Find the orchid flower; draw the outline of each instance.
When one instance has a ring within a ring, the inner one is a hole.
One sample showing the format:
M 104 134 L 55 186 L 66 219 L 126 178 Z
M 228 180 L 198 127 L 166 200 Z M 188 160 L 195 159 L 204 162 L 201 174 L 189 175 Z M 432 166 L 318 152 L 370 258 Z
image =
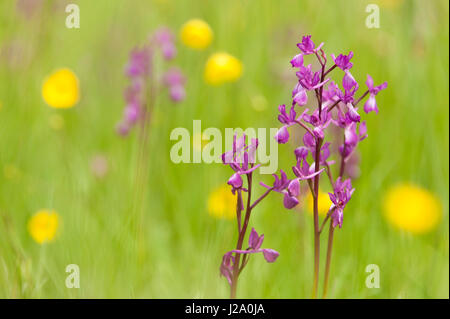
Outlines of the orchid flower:
M 370 94 L 369 98 L 368 99 L 364 105 L 364 111 L 367 113 L 374 111 L 378 114 L 378 109 L 375 97 L 380 91 L 385 89 L 387 86 L 387 82 L 385 82 L 378 86 L 374 86 L 373 78 L 369 75 L 367 75 L 366 85 L 368 86 L 368 90 Z
M 278 143 L 285 144 L 290 140 L 289 128 L 296 125 L 305 130 L 302 141 L 303 145 L 295 146 L 296 165 L 292 167 L 295 177 L 290 180 L 281 168 L 279 177 L 275 173 L 273 186 L 261 185 L 271 191 L 284 194 L 283 203 L 284 207 L 289 209 L 298 205 L 301 180 L 307 180 L 314 202 L 314 279 L 313 296 L 316 296 L 318 287 L 320 250 L 320 236 L 324 225 L 331 219 L 330 225 L 327 258 L 330 259 L 332 240 L 335 227 L 342 228 L 344 210 L 354 191 L 350 179 L 343 180 L 347 164 L 352 164 L 351 170 L 356 172 L 355 163 L 350 163 L 351 156 L 361 141 L 367 138 L 367 127 L 365 121 L 361 122 L 361 116 L 358 110 L 358 105 L 369 93 L 369 97 L 364 106 L 364 112 L 378 111 L 375 96 L 388 86 L 386 82 L 378 86 L 374 86 L 372 78 L 368 75 L 366 83 L 369 90 L 356 98 L 360 86 L 350 71 L 353 67 L 353 50 L 346 55 L 330 55 L 334 63 L 331 67 L 327 68 L 327 58 L 323 48 L 323 42 L 317 48 L 309 35 L 302 37 L 301 43 L 296 44 L 300 51 L 290 61 L 291 66 L 296 68 L 296 75 L 298 80 L 292 92 L 292 106 L 287 114 L 285 104 L 279 106 L 278 120 L 282 123 L 282 127 L 277 131 L 275 137 Z M 321 174 L 324 170 L 334 191 L 329 196 L 333 203 L 321 226 L 319 225 L 318 204 L 319 185 L 321 181 Z M 317 106 L 310 114 L 306 108 L 298 117 L 296 107 L 308 104 L 308 91 L 316 96 Z M 344 73 L 342 80 L 342 91 L 330 75 L 335 68 L 341 69 Z M 343 140 L 333 147 L 332 142 L 326 141 L 329 136 L 328 131 L 334 132 L 338 131 Z M 320 69 L 314 70 L 312 64 L 305 64 L 305 60 L 309 55 L 314 55 L 320 65 Z M 336 157 L 340 161 L 338 177 L 334 180 L 331 165 L 337 161 L 332 157 Z M 324 295 L 326 295 L 329 269 L 329 261 L 325 270 Z M 330 130 L 330 123 L 334 124 Z M 311 157 L 312 161 L 307 160 Z

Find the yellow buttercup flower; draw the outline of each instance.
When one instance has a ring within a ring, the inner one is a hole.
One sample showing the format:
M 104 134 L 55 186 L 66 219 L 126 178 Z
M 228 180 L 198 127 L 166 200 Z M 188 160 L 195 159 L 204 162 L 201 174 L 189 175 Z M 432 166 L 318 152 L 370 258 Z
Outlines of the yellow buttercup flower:
M 222 185 L 211 192 L 208 199 L 208 211 L 210 215 L 216 218 L 231 219 L 235 218 L 236 212 L 237 196 L 232 194 L 229 185 Z
M 219 85 L 228 82 L 232 82 L 236 81 L 241 77 L 243 68 L 240 60 L 229 54 L 224 52 L 219 52 L 221 53 L 216 53 L 210 56 L 206 63 L 205 70 L 204 74 L 205 80 L 208 84 L 215 85 Z
M 328 212 L 332 204 L 332 203 L 329 197 L 328 193 L 320 191 L 319 189 L 318 204 L 318 211 L 319 215 L 321 215 L 325 216 Z M 314 203 L 313 198 L 310 192 L 309 191 L 306 199 L 307 207 L 307 211 L 312 214 L 313 214 L 314 207 Z
M 70 69 L 64 68 L 56 71 L 49 76 L 45 79 L 42 88 L 42 95 L 45 102 L 50 106 L 56 108 L 69 108 L 74 106 L 79 100 L 79 82 L 77 77 Z
M 207 48 L 210 44 L 212 40 L 213 36 L 213 32 L 209 25 L 205 21 L 198 19 L 193 19 L 188 21 L 181 27 L 180 36 L 183 43 L 187 46 L 194 49 L 201 50 Z
M 37 243 L 41 244 L 52 241 L 55 237 L 57 233 L 59 221 L 59 218 L 57 214 L 54 210 L 48 210 L 44 209 L 39 211 L 34 215 L 31 218 L 28 223 L 28 230 L 31 236 Z
M 440 200 L 433 194 L 427 190 L 418 186 L 410 184 L 400 184 L 389 189 L 384 199 L 384 213 L 388 221 L 397 228 L 403 230 L 416 234 L 420 234 L 428 232 L 435 228 L 442 218 L 442 206 Z

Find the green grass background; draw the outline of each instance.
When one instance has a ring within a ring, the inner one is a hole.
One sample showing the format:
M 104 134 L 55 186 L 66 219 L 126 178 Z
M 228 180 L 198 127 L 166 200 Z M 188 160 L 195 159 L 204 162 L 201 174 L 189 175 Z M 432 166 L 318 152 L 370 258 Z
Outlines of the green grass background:
M 218 270 L 222 254 L 236 245 L 236 222 L 214 219 L 207 214 L 206 201 L 210 191 L 225 182 L 232 171 L 221 164 L 173 164 L 170 160 L 170 131 L 177 126 L 192 129 L 192 119 L 202 119 L 202 127 L 277 127 L 277 105 L 290 102 L 290 93 L 295 81 L 288 61 L 297 51 L 296 44 L 302 35 L 311 33 L 316 44 L 324 41 L 326 53 L 355 52 L 353 74 L 362 84 L 368 72 L 376 82 L 389 81 L 388 89 L 377 96 L 380 113 L 367 115 L 369 138 L 360 145 L 362 177 L 354 182 L 356 191 L 346 211 L 344 227 L 336 231 L 329 295 L 333 298 L 449 298 L 449 228 L 448 221 L 449 165 L 449 100 L 448 81 L 449 9 L 447 1 L 337 1 L 201 0 L 177 1 L 73 0 L 81 9 L 81 29 L 65 29 L 65 1 L 46 1 L 41 13 L 27 18 L 16 10 L 16 0 L 0 1 L 0 48 L 16 45 L 13 62 L 3 53 L 0 57 L 0 210 L 0 298 L 228 298 L 228 285 Z M 143 215 L 133 212 L 136 189 L 135 175 L 138 139 L 134 132 L 128 139 L 119 138 L 113 131 L 124 110 L 122 92 L 127 83 L 123 71 L 131 48 L 145 41 L 152 30 L 163 23 L 177 30 L 186 20 L 196 17 L 206 20 L 214 31 L 214 41 L 206 51 L 196 52 L 180 45 L 177 62 L 188 75 L 187 99 L 181 106 L 172 106 L 165 98 L 159 99 L 151 131 L 149 175 L 144 184 Z M 255 211 L 250 223 L 266 235 L 264 246 L 276 249 L 282 254 L 275 264 L 267 264 L 261 256 L 253 257 L 240 279 L 237 296 L 245 298 L 310 298 L 312 284 L 313 250 L 312 218 L 306 213 L 284 210 L 280 196 L 274 194 Z M 444 217 L 437 229 L 427 235 L 415 236 L 397 231 L 382 216 L 382 197 L 390 186 L 403 181 L 414 182 L 434 192 L 443 203 Z M 41 86 L 44 77 L 58 67 L 69 67 L 79 76 L 81 87 L 81 100 L 74 109 L 54 111 L 41 99 Z M 243 60 L 245 71 L 239 82 L 221 87 L 208 87 L 203 80 L 203 68 L 208 55 L 216 51 L 226 51 Z M 58 239 L 41 247 L 31 239 L 26 228 L 28 219 L 40 208 L 54 208 L 60 215 L 63 223 Z M 106 179 L 97 180 L 89 170 L 89 160 L 99 152 L 108 158 L 110 169 Z M 69 264 L 80 265 L 81 289 L 67 289 L 65 267 Z M 369 264 L 380 265 L 381 289 L 367 289 L 365 267 Z M 365 25 L 368 3 L 380 3 L 380 29 L 368 29 Z M 293 144 L 280 147 L 280 168 L 291 169 Z M 65 127 L 57 132 L 48 125 L 49 117 L 59 113 L 65 120 Z M 12 177 L 2 171 L 7 165 L 14 165 L 18 170 Z M 326 236 L 322 236 L 322 263 L 325 258 Z M 143 232 L 136 234 L 136 224 Z

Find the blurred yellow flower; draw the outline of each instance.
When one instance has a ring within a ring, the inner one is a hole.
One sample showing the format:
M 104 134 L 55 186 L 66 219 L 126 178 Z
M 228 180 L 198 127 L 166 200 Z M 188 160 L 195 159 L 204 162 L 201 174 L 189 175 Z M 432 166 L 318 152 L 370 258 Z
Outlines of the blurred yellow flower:
M 55 237 L 58 229 L 59 218 L 56 212 L 52 210 L 43 209 L 39 211 L 34 215 L 31 218 L 28 223 L 28 230 L 31 236 L 37 243 L 42 244 L 46 242 L 52 241 Z
M 328 193 L 320 191 L 319 189 L 318 204 L 318 209 L 319 215 L 321 215 L 325 216 L 328 212 L 332 204 L 332 203 L 329 197 Z M 307 211 L 312 214 L 314 209 L 314 203 L 313 198 L 310 191 L 309 191 L 306 199 L 307 207 Z
M 49 125 L 51 128 L 55 130 L 59 130 L 63 128 L 64 126 L 64 119 L 61 115 L 57 114 L 52 114 L 49 118 Z
M 194 49 L 202 50 L 209 46 L 212 40 L 213 36 L 213 32 L 209 25 L 205 21 L 198 19 L 193 19 L 188 21 L 181 27 L 180 36 L 183 43 L 187 46 Z
M 77 77 L 70 69 L 64 68 L 56 71 L 49 76 L 45 79 L 42 88 L 42 95 L 45 102 L 50 106 L 56 108 L 69 108 L 74 106 L 79 100 L 79 82 Z
M 231 188 L 227 185 L 222 185 L 211 192 L 208 199 L 208 211 L 210 215 L 216 218 L 231 219 L 235 218 L 236 212 L 237 197 L 231 193 Z
M 416 234 L 420 234 L 428 232 L 436 227 L 442 217 L 442 206 L 440 200 L 433 194 L 427 190 L 418 186 L 410 184 L 400 184 L 389 189 L 384 199 L 384 212 L 387 219 L 391 224 L 400 229 Z
M 224 52 L 220 52 L 214 54 L 210 56 L 206 63 L 205 70 L 204 74 L 205 80 L 208 84 L 215 85 L 219 85 L 228 82 L 232 82 L 236 81 L 241 77 L 243 68 L 240 60 L 229 54 Z

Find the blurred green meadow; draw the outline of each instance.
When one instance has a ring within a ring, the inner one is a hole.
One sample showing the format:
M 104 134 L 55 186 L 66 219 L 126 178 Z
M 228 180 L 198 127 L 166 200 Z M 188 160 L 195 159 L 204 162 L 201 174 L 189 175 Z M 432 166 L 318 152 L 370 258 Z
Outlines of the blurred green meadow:
M 192 133 L 192 120 L 201 119 L 203 128 L 278 127 L 278 104 L 289 103 L 296 76 L 288 61 L 297 53 L 296 44 L 304 34 L 311 34 L 316 43 L 324 42 L 327 53 L 355 52 L 353 74 L 362 86 L 368 72 L 377 84 L 388 80 L 388 88 L 376 97 L 380 111 L 366 116 L 369 138 L 360 145 L 362 175 L 353 182 L 356 190 L 346 210 L 344 228 L 336 230 L 328 297 L 333 298 L 449 298 L 449 292 L 449 47 L 449 6 L 447 1 L 365 1 L 175 0 L 133 1 L 117 0 L 43 1 L 44 5 L 31 15 L 19 11 L 15 0 L 2 0 L 0 8 L 0 298 L 229 298 L 229 286 L 218 274 L 223 253 L 236 247 L 236 220 L 217 219 L 208 214 L 207 203 L 210 192 L 225 183 L 231 174 L 230 168 L 220 164 L 174 164 L 170 159 L 170 133 L 173 128 L 186 126 Z M 177 39 L 177 63 L 187 75 L 187 99 L 176 107 L 161 97 L 155 110 L 150 133 L 148 178 L 138 188 L 135 176 L 139 140 L 135 130 L 127 139 L 116 135 L 115 128 L 123 113 L 123 91 L 128 82 L 123 72 L 130 50 L 147 39 L 149 34 L 160 25 L 166 25 L 178 33 L 182 24 L 193 17 L 207 21 L 214 32 L 213 43 L 205 51 L 195 51 L 184 46 Z M 264 246 L 281 252 L 276 263 L 267 264 L 261 256 L 253 257 L 239 279 L 238 298 L 307 298 L 311 296 L 313 264 L 313 221 L 309 213 L 283 209 L 281 196 L 273 193 L 253 214 L 250 224 L 265 235 Z M 383 215 L 383 197 L 390 186 L 411 181 L 438 196 L 443 208 L 443 218 L 433 230 L 423 235 L 413 235 L 394 228 Z M 41 96 L 42 82 L 47 75 L 61 67 L 69 67 L 79 77 L 81 97 L 79 103 L 71 109 L 53 109 L 46 105 Z M 226 51 L 240 59 L 244 67 L 244 74 L 237 82 L 216 87 L 208 86 L 203 79 L 204 65 L 209 55 L 217 51 Z M 30 236 L 26 225 L 33 214 L 43 208 L 54 209 L 60 216 L 59 235 L 50 243 L 39 245 Z M 66 29 L 64 8 L 67 3 L 77 3 L 80 8 L 80 29 Z M 380 6 L 380 29 L 370 29 L 365 26 L 366 7 L 370 2 Z M 67 264 L 77 264 L 80 268 L 80 289 L 65 288 Z M 279 168 L 292 167 L 294 143 L 279 146 Z M 369 263 L 380 267 L 380 289 L 368 289 L 365 283 Z M 94 176 L 91 170 L 92 160 L 100 154 L 108 161 L 108 171 L 102 179 Z M 327 236 L 322 236 L 322 270 L 324 266 Z M 271 176 L 263 176 L 256 181 L 272 182 Z M 260 194 L 264 191 L 258 186 L 255 193 Z

